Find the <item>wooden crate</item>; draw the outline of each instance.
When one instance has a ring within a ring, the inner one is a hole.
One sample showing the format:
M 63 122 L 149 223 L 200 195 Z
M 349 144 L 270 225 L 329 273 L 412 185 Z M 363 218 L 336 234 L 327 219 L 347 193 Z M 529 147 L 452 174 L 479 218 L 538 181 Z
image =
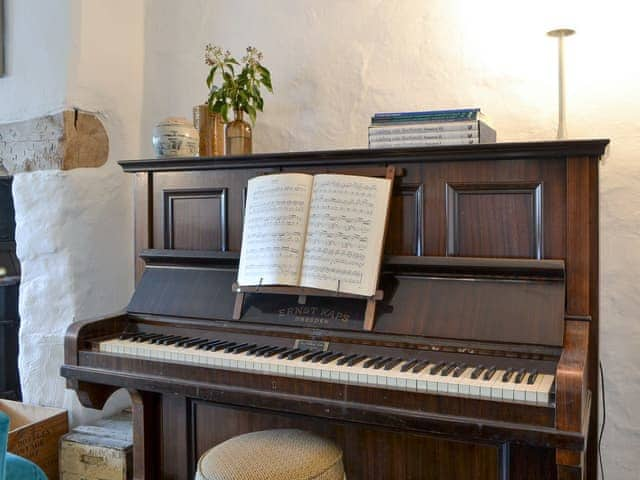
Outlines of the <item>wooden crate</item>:
M 42 468 L 50 480 L 58 480 L 58 446 L 60 437 L 69 431 L 67 411 L 61 409 L 29 405 L 18 402 L 6 400 L 0 400 L 0 409 L 10 417 L 10 428 L 8 436 L 8 451 L 32 461 Z
M 107 419 L 101 420 L 92 425 L 76 427 L 72 432 L 62 437 L 60 444 L 60 480 L 131 480 L 132 474 L 133 455 L 132 427 L 130 414 L 122 414 Z

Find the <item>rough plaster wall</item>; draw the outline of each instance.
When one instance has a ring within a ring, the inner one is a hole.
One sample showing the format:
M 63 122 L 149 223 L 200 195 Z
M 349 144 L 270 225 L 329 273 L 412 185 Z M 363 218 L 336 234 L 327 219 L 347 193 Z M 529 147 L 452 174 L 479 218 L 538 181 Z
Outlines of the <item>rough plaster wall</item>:
M 263 50 L 266 64 L 272 71 L 275 94 L 265 98 L 265 112 L 258 117 L 254 137 L 254 152 L 366 147 L 366 129 L 372 112 L 479 105 L 493 118 L 500 141 L 553 139 L 556 131 L 556 43 L 544 33 L 556 25 L 546 15 L 568 2 L 542 2 L 411 0 L 286 0 L 252 1 L 156 0 L 147 3 L 145 46 L 145 89 L 141 148 L 150 155 L 150 133 L 154 123 L 166 115 L 190 116 L 191 106 L 204 101 L 206 68 L 201 60 L 205 43 L 219 44 L 240 57 L 248 44 Z M 569 134 L 574 138 L 612 138 L 609 156 L 601 166 L 601 352 L 607 375 L 607 428 L 604 439 L 604 454 L 607 479 L 636 478 L 640 467 L 640 369 L 640 326 L 635 317 L 640 308 L 640 290 L 637 273 L 640 269 L 640 123 L 639 64 L 632 55 L 638 12 L 631 2 L 615 0 L 607 2 L 573 2 L 570 18 L 579 33 L 566 42 Z
M 115 162 L 122 158 L 136 157 L 139 152 L 143 41 L 143 2 L 133 3 L 126 1 L 71 0 L 61 2 L 8 0 L 7 23 L 11 32 L 7 52 L 9 60 L 8 76 L 0 80 L 0 121 L 31 118 L 65 106 L 98 112 L 111 138 L 109 161 L 102 168 L 16 174 L 13 186 L 15 200 L 17 253 L 22 264 L 21 296 L 20 371 L 25 402 L 69 408 L 72 422 L 88 420 L 99 413 L 81 409 L 74 392 L 65 390 L 59 370 L 63 360 L 63 338 L 67 326 L 74 321 L 117 311 L 125 307 L 133 288 L 132 263 L 132 184 Z M 110 401 L 108 411 L 126 404 L 126 395 L 121 394 Z M 16 58 L 29 58 L 30 62 L 17 62 Z

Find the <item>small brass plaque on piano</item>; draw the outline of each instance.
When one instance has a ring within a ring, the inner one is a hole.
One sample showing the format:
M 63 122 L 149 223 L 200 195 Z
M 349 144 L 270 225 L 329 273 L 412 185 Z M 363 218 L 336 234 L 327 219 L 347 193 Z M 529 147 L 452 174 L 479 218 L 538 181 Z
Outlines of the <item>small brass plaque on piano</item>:
M 329 347 L 329 342 L 318 341 L 298 339 L 294 344 L 295 348 L 310 349 L 308 350 L 316 351 L 318 350 L 327 351 Z

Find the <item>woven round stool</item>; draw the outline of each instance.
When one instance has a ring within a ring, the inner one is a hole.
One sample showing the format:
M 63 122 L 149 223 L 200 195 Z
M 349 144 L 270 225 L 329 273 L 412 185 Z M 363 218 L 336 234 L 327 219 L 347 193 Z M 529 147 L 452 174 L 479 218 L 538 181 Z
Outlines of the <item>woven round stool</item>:
M 344 480 L 344 473 L 341 449 L 332 442 L 328 440 L 305 431 L 290 429 L 279 429 L 254 432 L 232 438 L 214 447 L 203 454 L 198 462 L 196 480 Z

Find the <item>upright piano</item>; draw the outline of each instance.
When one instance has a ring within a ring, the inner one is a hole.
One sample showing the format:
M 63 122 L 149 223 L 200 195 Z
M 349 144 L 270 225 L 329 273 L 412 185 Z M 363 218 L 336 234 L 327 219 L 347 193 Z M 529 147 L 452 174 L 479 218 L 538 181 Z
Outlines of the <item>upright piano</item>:
M 124 313 L 72 324 L 67 333 L 62 374 L 85 406 L 99 409 L 116 389 L 127 388 L 133 402 L 135 478 L 190 479 L 199 456 L 209 448 L 236 435 L 269 428 L 301 428 L 332 438 L 343 448 L 348 479 L 595 479 L 597 462 L 598 268 L 598 166 L 608 140 L 580 140 L 401 149 L 326 151 L 209 158 L 182 158 L 121 161 L 122 168 L 135 176 L 135 209 L 136 291 Z M 372 330 L 363 329 L 365 300 L 350 298 L 300 297 L 259 292 L 245 296 L 240 319 L 233 320 L 234 295 L 248 179 L 279 172 L 336 173 L 383 176 L 389 165 L 396 169 L 380 283 L 384 298 L 378 302 Z

